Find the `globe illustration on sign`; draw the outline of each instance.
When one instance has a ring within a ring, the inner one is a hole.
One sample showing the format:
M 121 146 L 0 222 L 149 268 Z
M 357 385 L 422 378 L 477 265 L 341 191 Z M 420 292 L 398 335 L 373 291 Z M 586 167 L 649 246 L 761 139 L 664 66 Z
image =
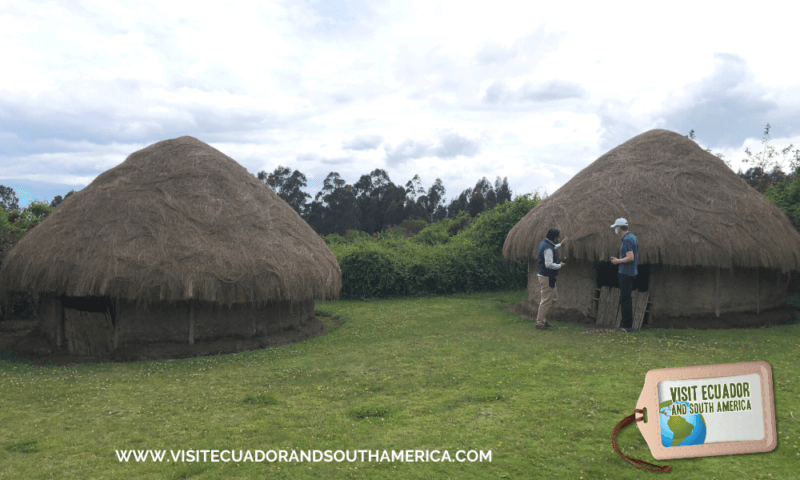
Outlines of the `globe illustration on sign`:
M 704 443 L 706 436 L 706 425 L 702 414 L 693 414 L 689 413 L 689 404 L 686 402 L 674 402 L 669 400 L 659 404 L 659 414 L 662 444 L 665 447 L 677 446 L 700 445 Z

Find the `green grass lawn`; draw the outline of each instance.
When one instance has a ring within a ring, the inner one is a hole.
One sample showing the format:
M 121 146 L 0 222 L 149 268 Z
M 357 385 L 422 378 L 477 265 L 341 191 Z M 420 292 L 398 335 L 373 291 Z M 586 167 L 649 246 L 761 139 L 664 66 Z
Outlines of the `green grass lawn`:
M 648 330 L 632 333 L 589 334 L 580 325 L 555 323 L 552 331 L 535 331 L 533 321 L 510 315 L 503 308 L 519 302 L 527 292 L 515 291 L 389 300 L 318 302 L 316 310 L 338 316 L 343 323 L 326 335 L 297 344 L 231 355 L 123 364 L 90 364 L 68 367 L 38 366 L 0 359 L 0 479 L 103 478 L 449 478 L 585 478 L 627 479 L 650 475 L 624 461 L 611 449 L 610 434 L 615 425 L 634 410 L 648 369 L 761 360 L 772 364 L 779 442 L 771 453 L 655 461 L 634 424 L 622 431 L 617 440 L 628 456 L 674 468 L 671 474 L 690 479 L 784 479 L 800 477 L 800 325 L 744 330 Z M 159 450 L 412 450 L 491 450 L 491 462 L 386 462 L 274 463 L 117 461 L 116 450 Z

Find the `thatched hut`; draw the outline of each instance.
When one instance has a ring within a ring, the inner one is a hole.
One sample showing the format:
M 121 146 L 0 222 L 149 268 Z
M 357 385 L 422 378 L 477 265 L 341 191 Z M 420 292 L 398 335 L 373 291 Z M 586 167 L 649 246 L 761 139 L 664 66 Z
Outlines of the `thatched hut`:
M 785 305 L 791 272 L 800 270 L 800 235 L 780 210 L 737 175 L 718 158 L 699 147 L 694 141 L 671 131 L 656 129 L 637 136 L 606 153 L 581 171 L 554 193 L 543 200 L 514 226 L 506 238 L 502 254 L 509 261 L 528 261 L 528 305 L 534 308 L 539 304 L 536 252 L 548 229 L 557 227 L 568 240 L 558 253 L 567 266 L 560 270 L 558 279 L 559 300 L 552 311 L 591 317 L 596 316 L 598 288 L 604 286 L 617 287 L 616 267 L 610 264 L 610 257 L 619 255 L 620 239 L 609 226 L 619 217 L 626 218 L 639 241 L 639 277 L 634 287 L 649 292 L 651 306 L 646 323 L 669 326 L 670 317 L 719 316 L 727 312 L 760 312 Z
M 200 344 L 226 338 L 262 339 L 315 322 L 314 301 L 338 298 L 341 287 L 341 268 L 326 244 L 286 202 L 233 159 L 191 136 L 158 142 L 130 155 L 124 162 L 98 176 L 89 186 L 65 199 L 41 224 L 27 233 L 7 255 L 0 270 L 0 282 L 5 292 L 29 292 L 39 297 L 36 313 L 39 331 L 51 344 L 75 354 L 104 356 L 126 346 L 159 343 Z

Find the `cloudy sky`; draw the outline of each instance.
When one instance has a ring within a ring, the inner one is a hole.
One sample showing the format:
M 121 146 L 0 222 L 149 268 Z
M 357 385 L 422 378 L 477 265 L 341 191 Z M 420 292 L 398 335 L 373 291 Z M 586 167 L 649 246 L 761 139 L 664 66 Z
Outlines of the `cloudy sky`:
M 796 58 L 798 8 L 787 2 L 764 2 L 734 9 L 729 2 L 670 2 L 647 8 L 638 2 L 528 2 L 496 0 L 490 2 L 434 1 L 312 0 L 208 2 L 153 1 L 3 0 L 0 4 L 0 52 L 4 73 L 0 78 L 0 184 L 14 188 L 22 206 L 85 187 L 100 173 L 121 163 L 130 153 L 162 140 L 190 134 L 231 156 L 254 174 L 282 165 L 306 174 L 312 197 L 332 170 L 351 184 L 378 167 L 387 170 L 393 182 L 403 185 L 417 173 L 426 191 L 437 177 L 443 180 L 448 201 L 481 178 L 507 177 L 514 193 L 553 192 L 607 150 L 654 127 L 686 134 L 694 128 L 700 146 L 722 153 L 738 171 L 745 146 L 759 152 L 764 126 L 769 122 L 775 147 L 800 146 L 800 78 Z

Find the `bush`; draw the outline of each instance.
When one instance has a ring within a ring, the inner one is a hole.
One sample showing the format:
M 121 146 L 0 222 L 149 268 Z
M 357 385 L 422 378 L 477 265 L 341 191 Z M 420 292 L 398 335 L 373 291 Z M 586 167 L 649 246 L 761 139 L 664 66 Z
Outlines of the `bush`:
M 408 238 L 401 227 L 388 228 L 378 234 L 375 242 L 351 243 L 328 242 L 330 247 L 340 264 L 343 281 L 341 298 L 387 297 L 399 295 L 440 294 L 524 287 L 527 280 L 526 266 L 510 264 L 502 259 L 502 245 L 509 230 L 538 202 L 538 198 L 521 197 L 512 202 L 507 202 L 481 214 L 474 221 L 463 211 L 456 220 L 446 219 L 427 226 L 412 238 Z M 448 231 L 458 231 L 457 235 L 450 237 Z
M 372 241 L 374 240 L 372 236 L 365 232 L 353 229 L 348 229 L 344 237 L 349 243 L 355 243 L 359 242 Z
M 517 197 L 514 201 L 508 201 L 487 211 L 480 213 L 465 232 L 465 235 L 472 239 L 478 247 L 488 249 L 493 252 L 501 254 L 505 239 L 511 229 L 533 208 L 537 205 L 540 200 L 537 194 L 532 200 L 524 196 Z
M 430 225 L 423 229 L 414 237 L 412 241 L 417 244 L 424 245 L 442 245 L 448 243 L 452 237 L 448 232 L 453 223 L 453 220 L 445 218 Z
M 792 221 L 796 229 L 800 230 L 800 176 L 795 176 L 795 178 L 783 181 L 767 188 L 764 196 L 781 209 L 786 216 Z
M 360 298 L 389 295 L 393 293 L 398 277 L 389 253 L 381 246 L 370 244 L 362 244 L 339 259 L 343 282 L 341 293 L 341 297 Z
M 329 245 L 352 245 L 361 242 L 374 241 L 374 238 L 367 233 L 353 229 L 348 229 L 343 237 L 337 233 L 334 233 L 323 236 L 324 241 Z
M 322 236 L 322 237 L 327 245 L 337 245 L 346 244 L 347 242 L 344 237 L 343 237 L 337 233 L 334 233 Z
M 429 225 L 424 219 L 414 218 L 416 219 L 407 219 L 402 222 L 399 227 L 400 229 L 406 237 L 413 237 L 417 235 L 423 229 Z
M 448 234 L 451 236 L 455 236 L 461 231 L 467 228 L 471 224 L 473 220 L 467 212 L 463 211 L 459 211 L 452 225 L 448 229 Z

